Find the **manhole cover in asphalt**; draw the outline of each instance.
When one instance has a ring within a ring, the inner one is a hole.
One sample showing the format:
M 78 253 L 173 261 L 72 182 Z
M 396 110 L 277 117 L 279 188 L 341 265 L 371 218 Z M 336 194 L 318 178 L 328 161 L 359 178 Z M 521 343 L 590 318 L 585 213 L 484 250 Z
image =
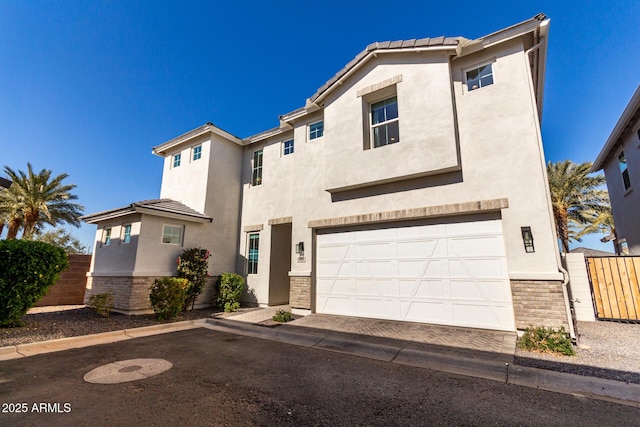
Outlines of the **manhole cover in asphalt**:
M 108 384 L 113 384 L 138 380 L 157 375 L 168 370 L 173 366 L 171 362 L 161 359 L 131 359 L 129 360 L 119 361 L 96 368 L 89 372 L 84 376 L 84 380 L 91 383 Z

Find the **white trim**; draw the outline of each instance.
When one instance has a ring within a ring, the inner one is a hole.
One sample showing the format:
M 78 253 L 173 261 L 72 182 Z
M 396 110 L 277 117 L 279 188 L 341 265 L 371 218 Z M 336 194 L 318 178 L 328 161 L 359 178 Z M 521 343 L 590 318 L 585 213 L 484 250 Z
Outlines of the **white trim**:
M 162 225 L 161 242 L 160 240 L 161 245 L 179 246 L 179 247 L 183 246 L 185 230 L 185 226 L 181 224 L 169 223 L 163 223 Z M 180 229 L 179 242 L 180 243 L 166 243 L 162 240 L 164 240 L 165 231 L 165 227 L 169 227 L 178 228 Z

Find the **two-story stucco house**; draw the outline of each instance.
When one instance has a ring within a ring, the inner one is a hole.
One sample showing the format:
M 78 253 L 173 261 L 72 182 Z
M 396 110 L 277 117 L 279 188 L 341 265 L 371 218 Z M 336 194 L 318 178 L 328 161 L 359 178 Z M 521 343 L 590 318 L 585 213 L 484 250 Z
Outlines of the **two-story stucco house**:
M 617 255 L 640 255 L 640 192 L 638 188 L 640 184 L 640 85 L 635 92 L 593 164 L 592 173 L 604 169 L 609 194 L 616 233 L 616 238 L 614 242 Z
M 186 247 L 201 246 L 212 250 L 211 275 L 233 270 L 246 276 L 250 301 L 263 305 L 286 304 L 302 311 L 513 331 L 530 325 L 569 326 L 568 301 L 561 271 L 548 189 L 540 129 L 549 20 L 542 15 L 475 40 L 442 37 L 371 44 L 310 97 L 303 107 L 281 116 L 279 126 L 241 140 L 210 123 L 153 148 L 153 153 L 165 158 L 161 198 L 87 216 L 85 220 L 98 225 L 93 265 L 89 274 L 87 295 L 116 287 L 122 288 L 121 309 L 132 311 L 149 307 L 142 303 L 153 277 L 172 274 L 176 256 Z

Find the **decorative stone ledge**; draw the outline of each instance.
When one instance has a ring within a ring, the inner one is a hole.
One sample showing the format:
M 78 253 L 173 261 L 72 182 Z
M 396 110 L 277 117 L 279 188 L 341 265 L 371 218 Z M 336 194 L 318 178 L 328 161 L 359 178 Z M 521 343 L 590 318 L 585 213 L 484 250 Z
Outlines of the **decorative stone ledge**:
M 256 224 L 254 225 L 248 225 L 243 228 L 243 231 L 246 232 L 262 231 L 264 229 L 264 225 L 262 224 Z
M 269 225 L 275 225 L 292 223 L 292 217 L 290 216 L 288 217 L 284 217 L 269 219 L 268 222 Z
M 498 211 L 502 209 L 508 208 L 508 198 L 496 199 L 458 203 L 401 210 L 380 212 L 349 216 L 337 217 L 325 219 L 310 220 L 308 223 L 308 228 L 326 228 L 330 227 L 354 225 L 399 221 L 469 214 L 487 212 Z
M 402 82 L 403 76 L 404 75 L 400 74 L 370 86 L 360 89 L 357 93 L 357 97 L 361 97 L 392 85 Z

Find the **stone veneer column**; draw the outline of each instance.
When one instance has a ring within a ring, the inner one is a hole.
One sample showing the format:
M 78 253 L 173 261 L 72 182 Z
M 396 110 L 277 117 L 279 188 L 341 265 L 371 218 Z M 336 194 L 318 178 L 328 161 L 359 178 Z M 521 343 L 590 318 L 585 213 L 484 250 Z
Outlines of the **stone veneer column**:
M 290 276 L 290 298 L 289 305 L 293 308 L 311 310 L 311 276 Z
M 516 329 L 525 329 L 530 326 L 540 326 L 557 328 L 563 325 L 567 330 L 569 320 L 567 315 L 561 281 L 527 281 L 511 280 Z

